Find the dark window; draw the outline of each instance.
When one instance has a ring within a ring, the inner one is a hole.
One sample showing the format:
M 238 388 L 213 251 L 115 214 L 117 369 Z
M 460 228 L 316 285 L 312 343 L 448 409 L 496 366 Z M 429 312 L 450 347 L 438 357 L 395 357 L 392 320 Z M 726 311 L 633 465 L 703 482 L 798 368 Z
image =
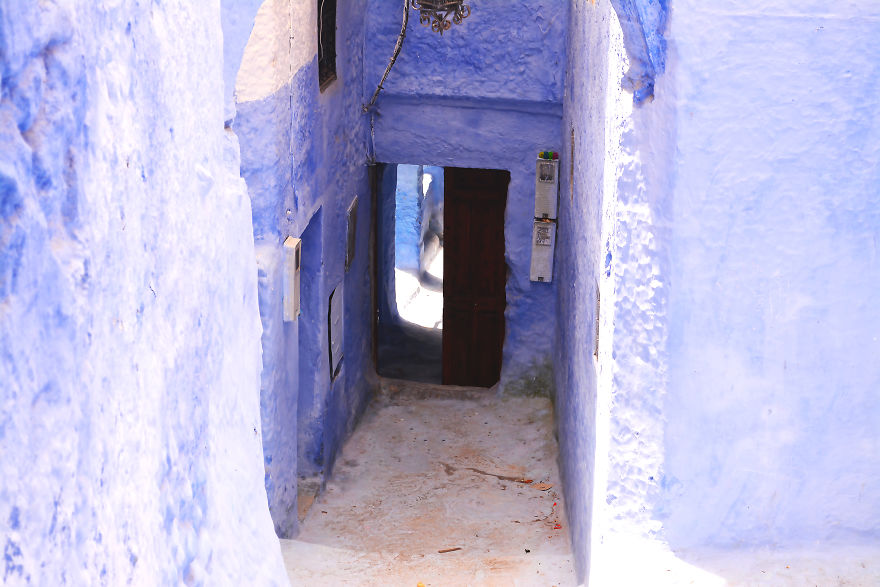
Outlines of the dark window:
M 358 200 L 356 195 L 348 210 L 347 223 L 347 243 L 345 261 L 345 271 L 349 270 L 353 261 L 356 251 L 356 236 L 357 218 Z
M 318 52 L 319 84 L 322 91 L 337 78 L 336 69 L 336 0 L 317 0 L 317 14 Z

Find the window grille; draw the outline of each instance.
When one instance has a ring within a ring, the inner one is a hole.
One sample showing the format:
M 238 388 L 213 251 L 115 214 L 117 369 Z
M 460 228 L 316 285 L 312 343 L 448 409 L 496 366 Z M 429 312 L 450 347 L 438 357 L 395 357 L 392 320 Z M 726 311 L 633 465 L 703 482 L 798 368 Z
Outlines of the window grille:
M 336 66 L 336 14 L 337 0 L 317 0 L 317 16 L 318 56 L 319 86 L 322 91 L 337 79 Z

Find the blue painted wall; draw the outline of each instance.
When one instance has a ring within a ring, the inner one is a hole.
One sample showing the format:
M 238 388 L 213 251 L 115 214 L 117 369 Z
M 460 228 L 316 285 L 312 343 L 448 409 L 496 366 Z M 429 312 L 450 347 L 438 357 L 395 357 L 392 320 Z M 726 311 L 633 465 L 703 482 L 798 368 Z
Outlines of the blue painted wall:
M 425 194 L 422 205 L 420 243 L 420 261 L 419 266 L 420 274 L 424 274 L 437 254 L 442 254 L 442 249 L 438 253 L 439 247 L 442 243 L 444 220 L 444 171 L 442 167 L 430 166 L 424 166 L 421 180 L 423 193 Z
M 234 93 L 236 79 L 242 59 L 243 54 L 254 24 L 254 18 L 263 0 L 221 0 L 221 22 L 223 38 L 223 55 L 224 103 L 224 118 L 227 123 L 231 122 L 235 114 Z
M 556 325 L 556 284 L 534 284 L 529 281 L 530 249 L 534 208 L 534 162 L 539 150 L 562 148 L 561 120 L 567 9 L 558 2 L 487 2 L 474 4 L 472 17 L 440 38 L 412 17 L 402 54 L 391 73 L 374 113 L 376 159 L 383 162 L 498 169 L 512 172 L 505 222 L 506 256 L 509 270 L 505 337 L 501 385 L 513 392 L 547 391 L 552 385 L 553 342 Z M 371 0 L 366 26 L 366 89 L 370 93 L 385 67 L 400 28 L 398 2 L 386 0 Z M 515 52 L 497 41 L 500 35 L 516 40 Z M 428 59 L 429 55 L 441 55 L 441 59 Z
M 618 80 L 609 80 L 608 61 L 611 9 L 607 2 L 597 6 L 585 0 L 571 3 L 565 112 L 566 141 L 561 172 L 560 225 L 557 254 L 557 270 L 560 282 L 567 286 L 559 288 L 559 312 L 562 317 L 556 341 L 556 350 L 559 366 L 556 370 L 556 413 L 562 470 L 568 518 L 578 577 L 582 580 L 587 576 L 590 559 L 592 508 L 595 479 L 597 396 L 596 330 L 599 286 L 603 266 L 602 221 L 606 151 L 606 97 L 609 83 L 615 84 Z
M 561 103 L 563 89 L 567 8 L 557 0 L 482 0 L 471 3 L 471 16 L 441 36 L 420 25 L 417 11 L 411 10 L 409 30 L 401 53 L 385 85 L 386 94 L 429 96 L 439 98 L 473 98 L 503 100 L 522 100 L 541 103 Z M 401 27 L 401 3 L 397 0 L 369 0 L 370 11 L 366 18 L 367 33 L 365 82 L 370 95 L 387 65 Z
M 422 276 L 427 269 L 427 264 L 430 260 L 425 255 L 436 253 L 443 231 L 444 172 L 443 167 L 401 164 L 397 166 L 397 182 L 393 200 L 386 203 L 394 208 L 394 234 L 382 234 L 378 237 L 384 242 L 393 238 L 394 254 L 394 267 Z M 429 240 L 433 241 L 432 246 L 427 245 Z M 426 252 L 426 246 L 432 250 Z
M 224 128 L 224 72 L 220 3 L 68 2 L 0 2 L 0 549 L 0 583 L 7 585 L 73 585 L 286 584 L 287 578 L 265 501 L 259 407 L 260 329 L 250 203 L 240 174 L 236 136 Z
M 369 256 L 371 206 L 368 173 L 367 124 L 361 110 L 363 25 L 355 16 L 361 10 L 355 6 L 349 11 L 339 10 L 337 40 L 337 79 L 323 93 L 318 90 L 317 58 L 313 59 L 272 95 L 253 102 L 238 103 L 234 127 L 242 142 L 242 175 L 247 181 L 254 209 L 253 223 L 261 264 L 268 268 L 260 279 L 261 318 L 264 326 L 262 407 L 264 427 L 273 431 L 265 444 L 266 482 L 277 533 L 288 536 L 296 532 L 295 489 L 298 477 L 327 477 L 343 441 L 367 402 L 375 376 L 371 358 L 371 298 Z M 280 271 L 281 244 L 286 236 L 304 237 L 302 286 L 309 315 L 282 326 Z M 344 283 L 344 357 L 341 371 L 335 379 L 330 379 L 327 324 L 328 296 L 339 283 Z M 359 200 L 355 259 L 348 272 L 344 268 L 347 209 L 356 195 Z
M 762 7 L 741 18 L 727 14 L 737 5 L 731 1 L 712 9 L 692 1 L 671 22 L 672 38 L 676 39 L 676 167 L 669 250 L 673 260 L 669 301 L 669 389 L 666 401 L 665 485 L 657 510 L 672 544 L 683 547 L 702 543 L 729 546 L 745 543 L 790 546 L 879 543 L 880 527 L 880 411 L 876 397 L 880 384 L 880 256 L 880 148 L 877 105 L 880 7 L 873 3 L 808 7 L 793 1 Z
M 585 581 L 591 572 L 593 548 L 605 540 L 604 512 L 594 512 L 594 503 L 625 503 L 609 525 L 620 530 L 629 528 L 619 521 L 631 514 L 634 519 L 649 518 L 638 497 L 651 494 L 651 480 L 660 476 L 639 453 L 648 453 L 639 438 L 652 438 L 644 424 L 657 416 L 652 410 L 662 399 L 663 374 L 645 367 L 662 347 L 664 329 L 654 325 L 663 315 L 652 293 L 662 282 L 653 272 L 660 264 L 652 248 L 658 240 L 652 226 L 639 216 L 649 200 L 653 205 L 663 205 L 663 185 L 644 169 L 650 158 L 630 145 L 632 128 L 642 122 L 624 107 L 631 103 L 648 104 L 654 93 L 655 78 L 665 70 L 666 44 L 662 35 L 666 21 L 666 2 L 656 0 L 596 2 L 581 0 L 571 2 L 564 116 L 565 140 L 563 163 L 557 265 L 560 281 L 558 309 L 561 318 L 555 350 L 560 367 L 556 371 L 556 416 L 568 517 L 578 576 Z M 605 291 L 602 335 L 610 339 L 598 341 L 600 289 Z M 626 481 L 614 477 L 615 464 L 630 475 Z M 632 396 L 617 393 L 620 388 L 632 389 Z M 631 411 L 644 412 L 641 418 L 629 418 Z M 618 215 L 617 206 L 636 213 Z M 660 151 L 667 144 L 657 140 L 654 146 Z M 629 60 L 628 71 L 623 68 L 624 56 Z M 616 271 L 620 281 L 613 280 L 612 271 Z M 649 534 L 653 527 L 639 528 Z
M 557 373 L 560 439 L 573 534 L 581 573 L 605 566 L 593 579 L 643 585 L 679 562 L 691 563 L 702 548 L 728 552 L 762 548 L 792 553 L 835 552 L 877 544 L 878 495 L 871 480 L 877 477 L 880 414 L 873 399 L 879 384 L 876 304 L 880 281 L 875 251 L 880 223 L 876 188 L 880 161 L 873 121 L 876 117 L 875 80 L 877 10 L 864 5 L 811 8 L 792 2 L 740 13 L 740 2 L 712 4 L 681 0 L 667 25 L 671 48 L 665 74 L 654 78 L 653 101 L 641 99 L 632 74 L 614 68 L 622 50 L 633 57 L 632 14 L 640 16 L 644 43 L 640 66 L 665 62 L 653 54 L 651 29 L 662 21 L 644 17 L 655 4 L 647 2 L 620 13 L 622 43 L 605 46 L 607 7 L 587 1 L 572 4 L 571 59 L 565 116 L 575 138 L 574 190 L 562 216 L 583 221 L 590 230 L 576 239 L 560 235 L 560 266 L 575 287 L 559 293 L 560 315 L 572 318 L 560 326 L 559 350 L 570 369 Z M 592 328 L 595 284 L 606 281 L 614 295 L 602 303 L 612 341 L 608 355 L 592 364 Z M 649 558 L 661 550 L 672 554 L 655 567 L 620 568 L 620 561 Z M 635 92 L 635 110 L 622 110 L 615 85 Z M 603 230 L 612 237 L 596 240 Z M 595 499 L 583 492 L 594 487 Z
M 395 192 L 394 207 L 395 211 L 394 226 L 395 267 L 413 273 L 417 273 L 420 265 L 420 252 L 422 208 L 421 179 L 421 167 L 417 165 L 399 165 L 397 171 L 397 184 Z

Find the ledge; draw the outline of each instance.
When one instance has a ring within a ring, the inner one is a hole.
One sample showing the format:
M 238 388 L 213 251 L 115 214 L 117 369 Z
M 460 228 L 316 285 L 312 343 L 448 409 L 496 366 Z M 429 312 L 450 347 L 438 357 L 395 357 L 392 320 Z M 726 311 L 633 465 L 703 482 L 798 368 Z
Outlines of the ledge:
M 439 107 L 505 111 L 557 117 L 562 119 L 563 113 L 563 104 L 559 102 L 547 102 L 485 97 L 470 97 L 404 94 L 383 93 L 380 95 L 376 108 L 377 112 L 381 115 L 382 106 L 395 104 L 416 105 L 427 107 L 435 106 Z

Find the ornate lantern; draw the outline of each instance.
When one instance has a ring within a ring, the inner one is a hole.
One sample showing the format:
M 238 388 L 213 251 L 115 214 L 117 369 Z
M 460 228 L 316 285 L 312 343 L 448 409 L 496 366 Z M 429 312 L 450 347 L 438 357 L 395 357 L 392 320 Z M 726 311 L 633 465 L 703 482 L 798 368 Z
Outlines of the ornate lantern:
M 441 34 L 445 31 L 451 28 L 452 23 L 461 24 L 463 20 L 469 16 L 471 11 L 468 5 L 464 4 L 464 0 L 411 0 L 411 7 L 420 11 L 420 23 L 425 26 L 430 26 L 433 31 Z

